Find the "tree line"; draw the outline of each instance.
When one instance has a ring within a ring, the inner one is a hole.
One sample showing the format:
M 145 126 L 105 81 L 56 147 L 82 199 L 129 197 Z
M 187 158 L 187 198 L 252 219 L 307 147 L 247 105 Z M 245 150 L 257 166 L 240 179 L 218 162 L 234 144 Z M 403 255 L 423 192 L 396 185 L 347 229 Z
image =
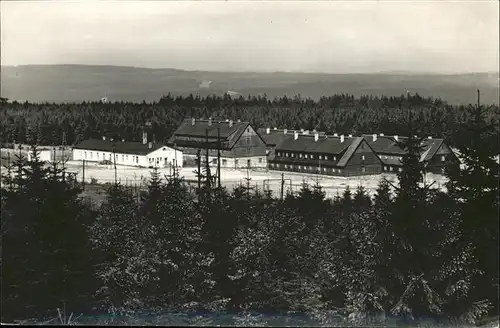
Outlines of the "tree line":
M 357 98 L 347 94 L 342 94 L 324 97 L 316 101 L 298 96 L 269 99 L 265 96 L 252 96 L 236 98 L 215 96 L 200 97 L 192 95 L 185 97 L 167 94 L 157 102 L 151 103 L 116 102 L 112 103 L 92 102 L 56 104 L 52 103 L 22 103 L 4 101 L 0 103 L 1 111 L 0 129 L 2 143 L 20 143 L 27 144 L 35 142 L 42 145 L 61 145 L 65 136 L 65 142 L 70 145 L 89 138 L 100 138 L 104 135 L 129 141 L 141 141 L 141 134 L 146 122 L 151 122 L 153 135 L 158 142 L 166 142 L 185 117 L 207 118 L 209 117 L 248 121 L 255 127 L 261 127 L 318 130 L 333 134 L 384 133 L 388 135 L 405 135 L 407 131 L 404 123 L 409 107 L 415 112 L 414 121 L 423 127 L 422 133 L 429 136 L 446 138 L 450 144 L 456 145 L 461 125 L 467 121 L 467 106 L 463 105 L 458 106 L 450 105 L 440 99 L 424 98 L 417 94 L 397 97 L 388 97 L 364 96 Z M 498 105 L 489 108 L 484 115 L 488 122 L 498 115 Z
M 327 199 L 320 186 L 304 185 L 300 192 L 281 198 L 271 193 L 253 192 L 244 186 L 231 190 L 218 187 L 208 166 L 198 172 L 201 182 L 196 195 L 190 194 L 183 180 L 175 171 L 171 176 L 161 177 L 156 170 L 152 171 L 147 191 L 139 196 L 119 184 L 110 185 L 106 201 L 96 211 L 79 198 L 80 186 L 67 178 L 63 169 L 57 162 L 48 167 L 36 159 L 29 162 L 20 157 L 7 168 L 9 175 L 3 177 L 1 200 L 2 228 L 2 322 L 30 318 L 41 320 L 53 316 L 57 308 L 65 308 L 69 313 L 158 314 L 169 312 L 254 313 L 302 313 L 319 323 L 330 324 L 329 318 L 357 324 L 370 323 L 383 324 L 391 320 L 410 322 L 424 319 L 439 322 L 476 322 L 489 314 L 498 312 L 498 177 L 499 165 L 492 157 L 498 154 L 498 146 L 487 142 L 498 136 L 494 126 L 485 118 L 484 107 L 471 108 L 467 113 L 459 147 L 465 167 L 450 166 L 446 172 L 449 179 L 446 193 L 420 183 L 423 169 L 418 161 L 422 137 L 413 137 L 415 128 L 408 124 L 406 132 L 411 137 L 399 144 L 408 152 L 403 158 L 403 171 L 398 173 L 398 183 L 381 182 L 374 197 L 370 198 L 362 187 L 345 191 L 333 199 Z

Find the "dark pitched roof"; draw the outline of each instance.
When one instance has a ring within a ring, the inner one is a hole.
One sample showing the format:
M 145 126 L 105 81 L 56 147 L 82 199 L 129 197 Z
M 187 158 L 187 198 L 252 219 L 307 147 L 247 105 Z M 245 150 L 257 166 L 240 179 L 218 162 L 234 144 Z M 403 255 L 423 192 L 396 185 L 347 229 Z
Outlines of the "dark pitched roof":
M 160 148 L 165 147 L 165 145 L 156 143 L 152 143 L 152 147 L 150 149 L 148 144 L 144 144 L 140 142 L 130 142 L 114 141 L 114 151 L 117 153 L 131 154 L 138 155 L 146 155 Z M 100 151 L 113 152 L 113 142 L 109 140 L 95 139 L 88 139 L 77 144 L 72 148 L 79 149 L 84 149 Z
M 318 141 L 314 141 L 314 135 L 300 135 L 296 141 L 293 134 L 277 145 L 276 150 L 281 151 L 297 151 L 317 153 L 332 154 L 339 154 L 346 150 L 356 138 L 350 137 L 344 137 L 344 142 L 340 143 L 340 137 L 329 136 L 323 135 L 319 137 Z
M 279 144 L 289 136 L 293 136 L 294 132 L 294 130 L 286 130 L 287 133 L 285 133 L 285 129 L 270 129 L 268 134 L 265 128 L 260 128 L 256 131 L 262 138 L 267 146 L 269 146 L 273 147 Z M 304 134 L 299 132 L 300 135 L 314 135 L 314 132 L 309 132 L 308 134 Z M 320 136 L 324 136 L 326 132 L 321 132 L 317 132 Z
M 340 137 L 324 135 L 319 137 L 318 141 L 314 141 L 314 135 L 300 135 L 296 141 L 292 135 L 274 149 L 277 151 L 299 151 L 311 153 L 317 153 L 338 155 L 343 154 L 336 166 L 343 167 L 347 164 L 361 143 L 365 141 L 363 137 L 344 137 L 344 142 L 340 142 L 341 138 Z M 274 160 L 274 152 L 269 159 Z
M 351 157 L 352 157 L 358 147 L 364 140 L 362 137 L 358 137 L 354 139 L 350 145 L 347 150 L 339 161 L 337 165 L 341 167 L 346 165 Z
M 233 122 L 231 127 L 229 121 L 224 121 L 212 120 L 212 124 L 209 126 L 209 120 L 195 120 L 195 125 L 191 124 L 193 119 L 189 118 L 184 120 L 168 141 L 169 146 L 175 144 L 179 146 L 190 147 L 195 147 L 192 141 L 187 140 L 184 138 L 200 138 L 200 141 L 193 141 L 197 144 L 203 143 L 208 129 L 209 142 L 213 143 L 215 148 L 218 135 L 218 129 L 220 129 L 220 139 L 223 143 L 222 148 L 231 149 L 243 133 L 249 124 L 249 122 Z
M 383 136 L 377 135 L 376 141 L 373 141 L 373 135 L 369 134 L 363 134 L 364 138 L 367 142 L 378 155 L 383 154 L 399 156 L 403 156 L 406 152 L 398 146 L 394 137 L 392 136 Z M 430 139 L 428 138 L 423 140 L 424 150 L 421 155 L 421 161 L 427 161 L 432 159 L 443 143 L 445 141 L 441 138 L 434 138 Z M 392 163 L 387 162 L 388 160 L 383 159 L 384 163 L 389 164 L 395 164 L 400 163 L 399 161 Z M 408 137 L 398 137 L 398 140 L 406 140 Z

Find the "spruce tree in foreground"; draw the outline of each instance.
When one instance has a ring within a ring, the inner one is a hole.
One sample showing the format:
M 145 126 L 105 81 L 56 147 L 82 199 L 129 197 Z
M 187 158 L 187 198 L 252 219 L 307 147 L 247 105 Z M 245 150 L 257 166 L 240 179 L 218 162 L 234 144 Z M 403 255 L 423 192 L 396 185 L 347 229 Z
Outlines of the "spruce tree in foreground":
M 464 234 L 464 241 L 471 244 L 471 252 L 478 262 L 478 269 L 483 272 L 484 276 L 474 283 L 478 286 L 475 292 L 476 297 L 485 296 L 492 304 L 491 313 L 498 313 L 499 305 L 499 260 L 499 231 L 498 227 L 499 189 L 499 176 L 500 168 L 497 156 L 500 154 L 499 146 L 498 119 L 487 120 L 485 113 L 492 109 L 480 105 L 467 107 L 467 121 L 456 131 L 456 138 L 459 142 L 459 159 L 463 166 L 450 165 L 445 172 L 449 180 L 446 186 L 450 195 L 458 202 L 458 210 L 457 217 L 460 221 L 460 227 Z
M 91 292 L 94 287 L 87 227 L 92 217 L 89 209 L 84 206 L 78 197 L 80 190 L 62 181 L 62 172 L 58 170 L 51 172 L 38 158 L 38 149 L 33 145 L 32 150 L 33 159 L 28 163 L 19 158 L 13 165 L 19 168 L 12 178 L 7 177 L 4 181 L 7 186 L 12 186 L 12 190 L 1 189 L 4 196 L 2 207 L 2 242 L 3 246 L 2 269 L 2 321 L 34 318 L 39 320 L 57 315 L 56 308 L 65 308 L 68 313 L 88 310 L 91 305 Z

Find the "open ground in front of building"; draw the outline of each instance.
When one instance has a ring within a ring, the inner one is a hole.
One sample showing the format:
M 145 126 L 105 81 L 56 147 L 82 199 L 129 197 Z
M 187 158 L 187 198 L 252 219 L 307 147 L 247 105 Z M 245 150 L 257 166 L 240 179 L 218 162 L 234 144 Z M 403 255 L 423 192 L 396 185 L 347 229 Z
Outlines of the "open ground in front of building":
M 284 192 L 290 191 L 295 192 L 299 191 L 304 182 L 312 186 L 319 183 L 328 197 L 333 197 L 338 193 L 342 193 L 347 186 L 353 191 L 361 184 L 370 194 L 374 193 L 380 180 L 384 177 L 396 184 L 397 178 L 395 174 L 348 177 L 350 178 L 288 172 L 270 171 L 263 169 L 255 170 L 235 169 L 221 168 L 221 183 L 230 190 L 242 184 L 247 184 L 246 177 L 250 178 L 249 186 L 261 190 L 271 189 L 276 196 L 281 192 L 281 184 L 282 172 L 284 177 Z M 116 172 L 117 180 L 122 184 L 132 186 L 144 186 L 151 175 L 151 169 L 117 165 Z M 86 162 L 85 167 L 85 182 L 93 181 L 101 184 L 115 182 L 115 173 L 112 165 L 102 165 Z M 71 161 L 66 165 L 69 172 L 76 173 L 77 181 L 83 181 L 83 166 L 81 162 Z M 194 167 L 179 168 L 179 175 L 188 181 L 195 182 L 197 178 Z M 427 174 L 426 179 L 427 184 L 436 181 L 433 187 L 442 188 L 446 180 L 442 175 Z M 157 169 L 162 177 L 173 172 L 168 168 Z M 214 167 L 212 173 L 217 173 Z

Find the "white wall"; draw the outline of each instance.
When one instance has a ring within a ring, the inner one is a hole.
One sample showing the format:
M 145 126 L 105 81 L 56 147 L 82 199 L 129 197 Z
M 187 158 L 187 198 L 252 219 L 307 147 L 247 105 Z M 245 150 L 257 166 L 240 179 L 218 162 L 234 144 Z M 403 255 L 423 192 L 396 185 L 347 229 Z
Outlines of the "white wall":
M 164 147 L 145 155 L 138 155 L 115 153 L 117 165 L 138 166 L 149 167 L 149 166 L 166 167 L 169 165 L 173 165 L 177 155 L 177 163 L 178 167 L 182 167 L 183 163 L 183 157 L 181 152 L 168 147 Z M 91 162 L 100 162 L 107 159 L 113 163 L 114 161 L 112 152 L 78 149 L 73 149 L 73 160 L 77 161 L 84 160 Z
M 38 159 L 39 157 L 39 161 L 43 161 L 48 162 L 52 161 L 52 154 L 51 150 L 41 150 L 40 149 Z M 27 152 L 28 156 L 28 161 L 31 161 L 33 158 L 33 154 L 31 150 Z
M 267 158 L 264 154 L 263 156 L 245 157 L 237 158 L 221 157 L 221 168 L 247 168 L 248 164 L 247 160 L 250 160 L 250 168 L 267 168 Z M 209 156 L 210 167 L 217 167 L 217 156 Z M 196 159 L 196 155 L 183 155 L 186 157 L 194 160 Z M 202 164 L 205 160 L 205 156 L 202 156 Z
M 148 154 L 147 156 L 148 166 L 164 167 L 173 166 L 177 163 L 177 167 L 183 167 L 183 154 L 181 151 L 165 146 Z

